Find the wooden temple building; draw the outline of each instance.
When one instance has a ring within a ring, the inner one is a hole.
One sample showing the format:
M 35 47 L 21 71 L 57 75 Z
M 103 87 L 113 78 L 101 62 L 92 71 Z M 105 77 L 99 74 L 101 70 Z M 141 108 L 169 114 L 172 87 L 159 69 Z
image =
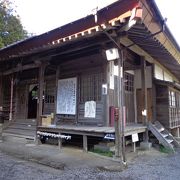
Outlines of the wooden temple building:
M 0 49 L 0 105 L 3 109 L 3 113 L 5 118 L 5 125 L 4 134 L 10 134 L 35 138 L 38 131 L 42 132 L 75 135 L 83 135 L 84 148 L 87 148 L 88 137 L 103 137 L 107 134 L 114 134 L 116 121 L 114 117 L 114 112 L 118 102 L 123 100 L 123 123 L 125 136 L 129 136 L 135 133 L 143 133 L 146 131 L 148 122 L 152 122 L 159 121 L 176 136 L 179 137 L 180 127 L 180 48 L 166 25 L 164 20 L 155 3 L 154 0 L 120 0 L 98 11 L 93 15 L 88 16 L 50 31 L 43 34 L 32 37 Z M 113 48 L 117 48 L 120 54 L 119 58 L 114 61 L 108 61 L 106 55 L 106 51 Z M 120 76 L 123 79 L 121 84 L 121 99 L 119 99 L 117 88 Z

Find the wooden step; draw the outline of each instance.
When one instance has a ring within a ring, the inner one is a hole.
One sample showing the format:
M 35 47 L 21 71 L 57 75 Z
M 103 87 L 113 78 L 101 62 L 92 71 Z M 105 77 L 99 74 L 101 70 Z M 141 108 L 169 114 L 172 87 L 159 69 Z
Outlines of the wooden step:
M 166 129 L 163 127 L 159 127 L 161 128 L 157 128 L 157 129 L 160 133 L 164 131 Z
M 154 135 L 158 140 L 160 144 L 162 144 L 164 147 L 169 148 L 173 151 L 172 152 L 176 151 L 174 150 L 174 146 L 179 147 L 178 143 L 175 142 L 177 141 L 175 141 L 173 136 L 158 122 L 156 122 L 153 124 L 150 122 L 149 121 L 148 128 Z
M 18 131 L 15 129 L 8 129 L 2 132 L 4 133 L 2 134 L 7 133 L 11 134 L 16 135 L 14 134 L 18 135 L 22 135 L 26 136 L 33 137 L 36 135 L 36 131 L 32 131 L 22 130 L 18 130 Z
M 161 132 L 161 135 L 165 138 L 169 136 L 167 133 Z
M 12 124 L 8 126 L 8 129 L 18 129 L 31 130 L 36 130 L 36 126 L 28 125 L 17 124 L 13 124 L 12 126 Z
M 3 138 L 4 140 L 8 140 L 15 137 L 22 138 L 34 141 L 35 140 L 35 136 L 33 136 L 29 135 L 31 136 L 19 134 L 7 133 L 3 133 Z M 24 141 L 27 142 L 27 141 L 28 140 Z
M 3 130 L 3 134 L 11 134 L 13 136 L 30 137 L 31 137 L 33 140 L 36 134 L 36 123 L 34 119 L 29 119 L 26 121 L 27 120 L 21 121 L 23 120 L 14 121 L 6 123 L 6 127 Z
M 157 129 L 158 129 L 159 132 L 161 132 L 165 130 L 165 128 L 157 121 L 152 125 Z
M 173 142 L 173 140 L 165 138 L 169 144 Z

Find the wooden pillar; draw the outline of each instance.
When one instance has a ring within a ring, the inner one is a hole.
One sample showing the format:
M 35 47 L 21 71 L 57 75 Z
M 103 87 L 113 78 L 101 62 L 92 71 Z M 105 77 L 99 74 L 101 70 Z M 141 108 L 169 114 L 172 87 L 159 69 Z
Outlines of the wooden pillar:
M 39 72 L 38 83 L 38 100 L 37 115 L 37 126 L 39 126 L 41 121 L 41 117 L 43 110 L 43 98 L 44 82 L 44 74 L 46 65 L 45 64 L 41 64 L 39 68 Z
M 2 76 L 0 73 L 0 116 L 3 115 L 1 113 L 3 112 L 1 112 L 3 109 L 3 89 L 2 80 Z M 2 126 L 3 127 L 1 123 L 0 124 L 0 142 L 2 142 L 2 128 L 3 130 Z M 0 118 L 1 118 L 2 117 L 0 117 Z
M 62 148 L 62 139 L 60 138 L 58 138 L 58 145 L 60 151 Z M 61 135 L 60 132 L 59 135 Z
M 106 124 L 104 125 L 109 126 L 110 124 L 110 116 L 109 112 L 110 110 L 110 106 L 114 106 L 115 103 L 114 100 L 115 102 L 114 98 L 115 100 L 114 95 L 114 88 L 115 90 L 114 83 L 114 61 L 109 61 L 107 64 L 106 70 L 107 86 L 107 95 L 105 95 L 106 101 L 105 100 L 106 106 Z
M 2 75 L 0 75 L 0 107 L 4 106 L 3 105 L 3 86 L 2 79 Z
M 75 123 L 78 124 L 78 116 L 80 101 L 80 95 L 81 85 L 81 81 L 80 74 L 78 74 L 77 77 L 77 85 L 76 98 L 77 102 L 76 103 L 76 110 L 75 119 Z
M 120 56 L 118 60 L 118 76 L 115 78 L 116 82 L 115 81 L 116 87 L 115 92 L 116 96 L 115 101 L 115 106 L 119 108 L 118 110 L 118 114 L 119 114 L 116 120 L 115 121 L 115 146 L 116 150 L 115 155 L 117 158 L 122 157 L 123 157 L 123 161 L 125 161 L 124 157 L 125 157 L 124 153 L 123 152 L 124 147 L 123 146 L 123 139 L 124 139 L 123 135 L 124 131 L 123 122 L 123 110 L 124 102 L 123 95 L 124 97 L 123 84 L 124 80 L 123 73 L 123 56 L 122 51 L 123 50 L 119 49 L 119 56 Z
M 124 81 L 124 50 L 120 49 L 119 51 L 120 57 L 119 64 L 119 68 L 120 84 L 120 115 L 119 119 L 121 126 L 120 124 L 121 128 L 121 138 L 122 154 L 122 159 L 123 163 L 126 163 L 125 142 L 125 116 L 126 118 L 125 111 L 125 98 Z
M 12 75 L 11 79 L 11 83 L 10 88 L 11 86 L 10 91 L 11 91 L 10 94 L 10 107 L 9 120 L 10 122 L 12 120 L 13 110 L 13 98 L 14 84 L 14 78 Z
M 87 139 L 87 135 L 83 135 L 83 151 L 86 152 L 88 151 Z
M 147 81 L 146 74 L 147 76 L 146 69 L 146 62 L 144 58 L 145 57 L 141 57 L 141 76 L 142 92 L 142 99 L 144 100 L 143 104 L 142 115 L 144 125 L 146 125 L 147 127 L 148 121 L 148 116 L 147 116 L 148 114 L 147 109 L 148 111 L 147 96 Z M 146 130 L 145 137 L 145 141 L 147 142 L 149 138 L 148 137 L 148 130 Z
M 107 122 L 109 119 L 109 114 L 108 110 L 109 108 L 108 97 L 107 82 L 108 75 L 107 74 L 108 71 L 107 68 L 108 65 L 105 63 L 103 66 L 104 78 L 104 82 L 106 83 L 102 84 L 102 92 L 101 96 L 103 105 L 103 117 L 102 115 L 103 122 L 103 126 L 107 126 Z M 105 56 L 104 59 L 106 61 Z
M 154 76 L 155 72 L 154 73 L 155 69 L 154 71 L 155 68 L 153 64 L 152 69 L 152 102 L 153 110 L 152 108 L 153 113 L 152 118 L 152 122 L 155 121 L 156 121 L 156 87 L 155 83 L 153 83 Z
M 54 106 L 55 104 L 54 109 L 54 117 L 56 115 L 57 107 L 57 99 L 58 87 L 58 83 L 60 71 L 60 67 L 58 66 L 56 70 L 56 78 L 55 82 L 56 80 L 55 85 L 56 85 L 55 90 L 55 99 L 54 104 L 55 102 Z

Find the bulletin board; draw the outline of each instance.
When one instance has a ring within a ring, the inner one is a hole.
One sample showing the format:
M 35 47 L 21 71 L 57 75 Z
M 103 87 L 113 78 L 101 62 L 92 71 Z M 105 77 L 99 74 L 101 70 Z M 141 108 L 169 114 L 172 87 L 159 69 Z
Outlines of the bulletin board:
M 77 85 L 77 78 L 75 77 L 71 78 L 63 79 L 58 80 L 57 98 L 57 106 L 56 113 L 58 114 L 62 114 L 75 115 L 76 113 L 76 103 Z

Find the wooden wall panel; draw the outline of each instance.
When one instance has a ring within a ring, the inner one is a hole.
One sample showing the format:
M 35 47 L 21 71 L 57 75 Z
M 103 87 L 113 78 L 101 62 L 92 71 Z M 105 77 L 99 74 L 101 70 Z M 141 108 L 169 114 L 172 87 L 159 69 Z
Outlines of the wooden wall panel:
M 169 128 L 169 101 L 168 88 L 165 86 L 160 85 L 156 85 L 156 120 L 157 120 L 167 128 Z
M 98 124 L 100 125 L 104 125 L 103 118 L 103 112 L 104 114 L 103 108 L 103 104 L 100 102 L 96 102 L 96 117 L 94 118 L 85 118 L 84 116 L 85 108 L 85 104 L 83 103 L 79 104 L 78 119 L 78 123 L 88 124 L 92 124 L 91 125 L 93 124 L 98 125 Z
M 2 81 L 3 85 L 3 108 L 5 119 L 5 120 L 9 120 L 10 107 L 11 91 L 11 83 L 10 79 L 11 80 L 9 76 L 3 78 L 3 83 Z M 13 112 L 12 117 L 13 120 L 15 116 L 15 103 L 16 99 L 15 94 L 16 96 L 15 90 L 16 92 L 15 88 L 14 86 L 14 88 L 13 91 L 14 89 L 13 95 L 14 93 L 13 97 L 13 101 L 12 114 Z
M 128 92 L 126 90 L 125 95 L 125 100 L 126 114 L 126 124 L 135 123 L 135 116 L 134 101 L 134 93 Z
M 55 109 L 55 94 L 56 90 L 55 92 L 56 85 L 55 78 L 51 79 L 45 81 L 45 85 L 44 102 L 43 114 L 49 114 L 54 113 Z
M 143 111 L 144 109 L 144 97 L 142 97 L 142 91 L 141 89 L 137 89 L 136 91 L 136 95 L 137 109 L 137 122 L 139 123 L 143 123 L 142 109 Z M 152 121 L 153 116 L 153 112 L 152 103 L 153 105 L 152 98 L 152 89 L 147 89 L 147 117 L 148 121 Z
M 27 118 L 28 102 L 28 87 L 30 86 L 26 85 L 19 85 L 18 87 L 17 85 L 16 92 L 16 120 L 22 119 L 26 119 Z
M 3 84 L 2 81 L 3 83 L 2 79 L 3 79 L 1 75 L 0 76 L 0 106 L 2 106 L 3 100 Z

